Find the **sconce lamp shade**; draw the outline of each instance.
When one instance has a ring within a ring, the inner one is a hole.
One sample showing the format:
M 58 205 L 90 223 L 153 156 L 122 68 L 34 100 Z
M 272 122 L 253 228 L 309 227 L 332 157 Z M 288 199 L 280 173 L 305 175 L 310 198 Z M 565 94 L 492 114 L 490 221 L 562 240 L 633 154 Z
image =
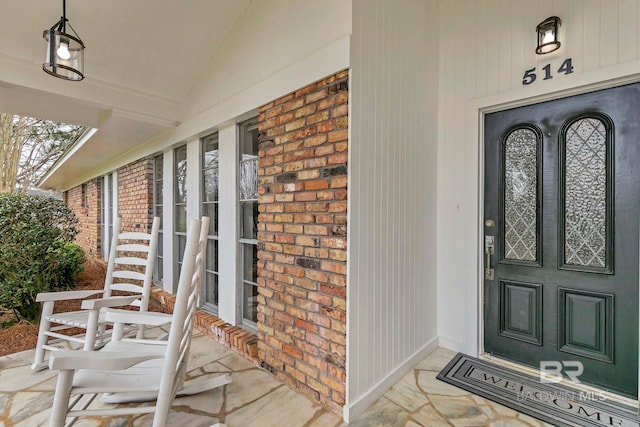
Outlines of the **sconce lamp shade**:
M 558 30 L 561 24 L 561 20 L 557 16 L 553 16 L 546 19 L 538 25 L 536 29 L 537 33 L 537 43 L 536 54 L 546 54 L 554 51 L 560 48 L 561 44 L 558 40 Z
M 84 45 L 80 38 L 52 28 L 43 32 L 43 36 L 45 43 L 45 60 L 43 64 L 43 70 L 49 74 L 66 80 L 77 81 L 83 80 L 84 76 Z

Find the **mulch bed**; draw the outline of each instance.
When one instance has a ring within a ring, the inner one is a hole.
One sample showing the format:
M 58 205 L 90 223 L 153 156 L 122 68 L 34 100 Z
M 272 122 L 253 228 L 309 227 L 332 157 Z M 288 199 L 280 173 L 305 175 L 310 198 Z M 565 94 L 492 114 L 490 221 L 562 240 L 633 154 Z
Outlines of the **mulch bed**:
M 39 326 L 36 324 L 31 324 L 27 322 L 21 322 L 0 330 L 0 356 L 14 353 L 33 348 L 35 348 L 37 340 Z M 104 285 L 104 279 L 106 272 L 106 264 L 98 261 L 90 260 L 85 263 L 84 270 L 79 276 L 76 282 L 75 290 L 102 289 Z M 68 311 L 72 311 L 80 309 L 81 300 L 55 302 L 55 312 Z M 8 321 L 13 315 L 5 315 L 1 320 Z M 76 333 L 80 333 L 79 329 Z

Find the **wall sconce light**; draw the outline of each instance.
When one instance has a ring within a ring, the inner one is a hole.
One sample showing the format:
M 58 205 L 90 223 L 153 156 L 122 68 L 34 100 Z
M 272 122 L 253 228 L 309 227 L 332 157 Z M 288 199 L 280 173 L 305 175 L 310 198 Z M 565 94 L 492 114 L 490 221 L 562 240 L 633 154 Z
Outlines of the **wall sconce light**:
M 45 43 L 45 61 L 43 64 L 43 70 L 50 75 L 67 80 L 76 81 L 83 80 L 84 76 L 83 72 L 84 62 L 84 44 L 71 25 L 66 17 L 66 0 L 63 0 L 63 16 L 49 30 L 44 30 L 43 35 Z M 66 32 L 67 24 L 73 33 L 73 35 Z
M 554 51 L 560 48 L 561 44 L 558 40 L 558 30 L 561 24 L 560 18 L 556 16 L 553 16 L 546 19 L 539 24 L 536 29 L 537 33 L 537 43 L 536 54 L 546 54 Z

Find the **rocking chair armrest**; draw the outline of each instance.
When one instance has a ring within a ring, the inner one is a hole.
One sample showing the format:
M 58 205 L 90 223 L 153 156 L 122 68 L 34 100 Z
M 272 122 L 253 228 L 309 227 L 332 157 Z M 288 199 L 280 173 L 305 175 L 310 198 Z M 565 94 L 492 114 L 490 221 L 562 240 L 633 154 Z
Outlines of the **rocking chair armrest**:
M 172 319 L 172 315 L 164 313 L 154 312 L 144 312 L 125 310 L 110 309 L 106 311 L 105 321 L 113 323 L 134 324 L 138 324 L 150 326 L 161 326 L 170 323 Z
M 100 308 L 115 307 L 125 306 L 140 298 L 139 294 L 138 296 L 116 296 L 93 299 L 86 300 L 82 302 L 81 307 L 83 310 L 100 309 Z
M 58 351 L 52 352 L 49 362 L 49 368 L 53 370 L 68 370 L 91 369 L 112 371 L 119 370 L 123 370 L 145 361 L 164 357 L 164 354 L 120 352 L 116 351 L 112 352 L 108 351 L 103 352 L 91 351 L 79 351 Z
M 90 296 L 101 294 L 105 291 L 101 290 L 82 290 L 80 291 L 70 291 L 50 292 L 46 292 L 38 293 L 36 297 L 36 302 L 60 301 L 67 300 L 80 299 L 84 299 Z

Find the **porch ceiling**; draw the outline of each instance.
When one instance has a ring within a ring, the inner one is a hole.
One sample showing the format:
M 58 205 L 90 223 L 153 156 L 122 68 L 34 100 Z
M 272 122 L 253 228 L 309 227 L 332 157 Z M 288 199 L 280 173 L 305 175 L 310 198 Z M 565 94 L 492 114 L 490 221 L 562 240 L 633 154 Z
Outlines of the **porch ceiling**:
M 97 162 L 104 163 L 180 122 L 181 105 L 250 0 L 190 0 L 182 2 L 149 0 L 67 0 L 67 18 L 85 43 L 85 80 L 81 82 L 68 82 L 48 76 L 41 70 L 44 54 L 43 31 L 53 25 L 62 14 L 62 0 L 0 0 L 0 112 L 28 115 L 98 128 L 98 132 L 76 154 L 74 174 L 88 173 Z M 46 183 L 48 187 L 55 186 L 52 180 Z

